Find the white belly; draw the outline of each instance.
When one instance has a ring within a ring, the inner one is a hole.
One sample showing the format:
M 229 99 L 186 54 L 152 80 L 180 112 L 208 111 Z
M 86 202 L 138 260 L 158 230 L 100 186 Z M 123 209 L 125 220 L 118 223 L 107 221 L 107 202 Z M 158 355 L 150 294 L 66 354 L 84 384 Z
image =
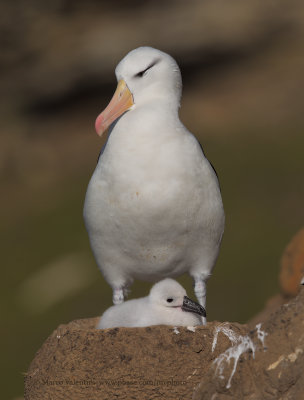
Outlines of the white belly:
M 122 282 L 130 283 L 133 278 L 154 281 L 167 277 L 177 276 L 197 267 L 198 263 L 202 262 L 202 268 L 211 269 L 215 261 L 224 225 L 224 216 L 221 198 L 216 177 L 207 160 L 199 152 L 200 160 L 184 159 L 175 149 L 176 158 L 170 158 L 156 153 L 154 159 L 132 158 L 132 153 L 123 153 L 113 166 L 108 163 L 114 157 L 108 157 L 106 153 L 94 172 L 87 191 L 84 212 L 85 221 L 93 251 L 97 262 L 106 279 L 112 285 Z M 199 261 L 202 257 L 206 261 Z

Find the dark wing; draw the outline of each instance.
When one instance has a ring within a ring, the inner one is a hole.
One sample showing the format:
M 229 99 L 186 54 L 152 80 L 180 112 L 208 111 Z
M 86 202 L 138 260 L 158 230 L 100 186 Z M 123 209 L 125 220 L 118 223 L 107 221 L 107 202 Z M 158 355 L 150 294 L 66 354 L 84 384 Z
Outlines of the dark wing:
M 100 158 L 104 151 L 105 147 L 105 145 L 104 145 L 101 150 L 98 156 L 97 161 L 97 165 L 98 163 Z
M 220 186 L 220 184 L 218 175 L 213 165 L 209 160 L 208 158 L 208 161 L 212 168 L 215 173 L 219 183 L 219 188 Z M 200 147 L 203 154 L 204 154 L 204 152 L 201 144 L 198 140 L 198 143 Z M 221 188 L 220 189 L 221 191 Z

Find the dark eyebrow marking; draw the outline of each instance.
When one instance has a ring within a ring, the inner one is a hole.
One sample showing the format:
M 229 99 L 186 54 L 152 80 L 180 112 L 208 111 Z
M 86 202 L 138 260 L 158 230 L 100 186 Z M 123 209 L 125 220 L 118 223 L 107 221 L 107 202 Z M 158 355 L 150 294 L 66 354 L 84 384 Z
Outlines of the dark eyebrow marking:
M 135 74 L 134 77 L 141 77 L 150 69 L 157 64 L 160 60 L 158 59 L 156 60 L 154 60 L 148 67 L 141 71 Z

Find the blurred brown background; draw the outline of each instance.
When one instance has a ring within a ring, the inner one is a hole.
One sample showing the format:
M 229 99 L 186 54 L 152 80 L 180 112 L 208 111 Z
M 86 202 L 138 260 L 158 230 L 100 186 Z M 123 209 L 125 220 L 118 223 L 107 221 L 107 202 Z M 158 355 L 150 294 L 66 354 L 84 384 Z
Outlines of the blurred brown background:
M 210 320 L 229 320 L 244 322 L 262 308 L 266 299 L 277 291 L 278 266 L 282 250 L 293 234 L 303 225 L 304 215 L 303 155 L 304 97 L 303 59 L 304 7 L 302 1 L 278 2 L 231 0 L 181 1 L 103 1 L 55 0 L 51 2 L 34 0 L 9 2 L 1 1 L 0 6 L 1 51 L 0 60 L 1 144 L 0 148 L 1 200 L 2 314 L 1 339 L 2 397 L 9 399 L 22 395 L 22 377 L 35 353 L 47 336 L 60 324 L 74 319 L 99 315 L 111 304 L 111 290 L 99 273 L 90 250 L 82 218 L 82 209 L 87 184 L 94 169 L 102 143 L 93 130 L 95 118 L 110 99 L 116 86 L 114 68 L 127 52 L 141 45 L 149 45 L 170 53 L 181 66 L 184 83 L 181 118 L 186 126 L 198 137 L 219 175 L 227 219 L 221 254 L 208 287 L 208 315 Z M 151 285 L 138 282 L 132 286 L 131 298 L 146 295 Z M 193 296 L 190 277 L 183 277 L 179 280 L 186 286 L 189 295 Z

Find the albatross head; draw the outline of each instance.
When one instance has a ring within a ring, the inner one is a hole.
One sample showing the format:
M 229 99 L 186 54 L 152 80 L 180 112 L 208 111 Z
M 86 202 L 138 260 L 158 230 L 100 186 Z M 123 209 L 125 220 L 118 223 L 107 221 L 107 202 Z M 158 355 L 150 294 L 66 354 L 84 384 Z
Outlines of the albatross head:
M 101 136 L 110 125 L 125 112 L 134 108 L 150 102 L 161 102 L 164 104 L 169 105 L 171 109 L 178 109 L 180 102 L 182 86 L 182 82 L 180 70 L 175 60 L 169 55 L 159 50 L 149 47 L 139 47 L 126 55 L 117 66 L 115 71 L 118 83 L 118 85 L 113 97 L 106 109 L 100 114 L 96 120 L 95 126 L 97 133 Z
M 150 292 L 149 297 L 149 301 L 154 305 L 160 306 L 161 308 L 176 309 L 180 310 L 180 312 L 191 312 L 198 315 L 206 317 L 206 311 L 201 305 L 187 297 L 187 294 L 184 288 L 176 281 L 172 279 L 168 278 L 159 282 L 153 286 Z

